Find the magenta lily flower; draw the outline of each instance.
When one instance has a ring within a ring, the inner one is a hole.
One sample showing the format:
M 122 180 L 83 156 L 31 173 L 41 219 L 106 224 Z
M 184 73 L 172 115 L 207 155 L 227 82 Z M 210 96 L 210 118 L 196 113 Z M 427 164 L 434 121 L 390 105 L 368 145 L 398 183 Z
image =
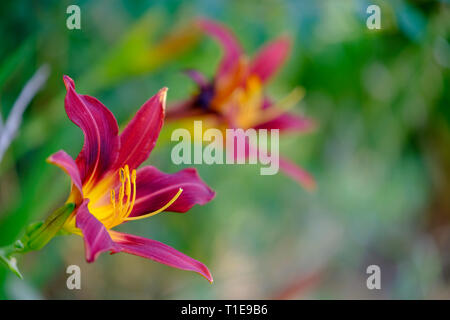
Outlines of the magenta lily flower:
M 97 99 L 86 95 L 81 95 L 76 92 L 73 80 L 67 76 L 63 76 L 66 88 L 65 107 L 68 117 L 83 131 L 85 139 L 83 148 L 75 160 L 62 150 L 49 157 L 48 162 L 56 165 L 65 171 L 72 180 L 72 188 L 67 203 L 75 203 L 75 209 L 65 223 L 62 230 L 84 237 L 86 261 L 93 262 L 101 252 L 119 253 L 124 252 L 142 257 L 177 268 L 197 272 L 212 282 L 212 277 L 208 269 L 204 264 L 189 257 L 167 245 L 157 241 L 115 231 L 113 228 L 125 222 L 147 218 L 164 211 L 185 212 L 196 204 L 202 205 L 212 200 L 215 194 L 200 178 L 195 169 L 185 169 L 173 174 L 166 174 L 151 166 L 145 166 L 139 169 L 139 165 L 148 158 L 156 142 L 163 123 L 167 87 L 162 89 L 142 106 L 120 135 L 116 120 L 111 112 Z
M 246 56 L 237 40 L 227 28 L 213 21 L 205 19 L 200 19 L 197 24 L 203 32 L 217 40 L 223 48 L 224 54 L 214 78 L 210 81 L 200 72 L 193 70 L 186 72 L 199 85 L 199 90 L 192 98 L 176 104 L 168 110 L 167 119 L 172 120 L 203 119 L 207 126 L 224 129 L 229 128 L 279 129 L 280 133 L 295 132 L 306 132 L 314 128 L 315 124 L 312 120 L 287 111 L 303 97 L 303 90 L 297 88 L 282 101 L 275 103 L 264 94 L 264 87 L 284 62 L 290 50 L 290 39 L 283 36 L 268 44 L 251 60 Z M 307 189 L 312 189 L 316 186 L 314 179 L 304 170 L 285 158 L 279 158 L 280 169 Z

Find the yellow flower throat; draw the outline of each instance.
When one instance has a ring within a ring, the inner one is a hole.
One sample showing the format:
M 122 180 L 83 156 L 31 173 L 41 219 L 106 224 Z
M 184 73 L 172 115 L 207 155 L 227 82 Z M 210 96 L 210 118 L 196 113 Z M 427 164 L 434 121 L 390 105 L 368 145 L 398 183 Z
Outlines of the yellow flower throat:
M 120 186 L 117 193 L 115 188 L 110 190 L 110 203 L 105 205 L 97 206 L 95 205 L 99 192 L 91 192 L 87 196 L 91 201 L 88 206 L 90 212 L 108 229 L 110 229 L 124 222 L 143 219 L 157 214 L 165 210 L 173 204 L 179 197 L 183 191 L 183 189 L 179 188 L 177 193 L 162 207 L 155 211 L 142 215 L 130 217 L 136 202 L 136 171 L 134 168 L 130 174 L 129 166 L 125 165 L 124 167 L 119 169 Z M 67 231 L 81 235 L 81 233 L 79 229 L 75 227 L 76 223 L 75 214 L 66 223 L 65 228 Z M 104 184 L 100 183 L 98 186 L 99 190 L 103 189 Z M 107 179 L 104 183 L 108 183 Z
M 126 221 L 137 220 L 143 219 L 157 214 L 165 210 L 176 201 L 183 191 L 181 187 L 173 198 L 165 205 L 158 210 L 142 215 L 134 217 L 130 217 L 136 200 L 136 169 L 132 170 L 131 175 L 128 164 L 119 170 L 119 176 L 121 184 L 117 198 L 114 188 L 110 191 L 110 200 L 113 209 L 111 213 L 103 222 L 107 227 L 111 228 Z

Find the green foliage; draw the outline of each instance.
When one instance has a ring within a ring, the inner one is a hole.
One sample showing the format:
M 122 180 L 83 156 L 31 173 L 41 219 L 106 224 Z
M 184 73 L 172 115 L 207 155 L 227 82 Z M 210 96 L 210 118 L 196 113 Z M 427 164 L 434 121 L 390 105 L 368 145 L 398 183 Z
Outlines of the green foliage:
M 180 72 L 193 67 L 212 76 L 222 53 L 213 41 L 195 36 L 178 55 L 165 55 L 164 39 L 179 27 L 185 31 L 194 17 L 207 16 L 224 22 L 235 32 L 247 52 L 254 54 L 261 45 L 285 31 L 293 37 L 293 51 L 282 71 L 270 82 L 269 93 L 279 100 L 300 84 L 307 94 L 295 111 L 315 118 L 319 126 L 315 132 L 301 137 L 289 136 L 282 139 L 280 152 L 311 172 L 318 181 L 317 193 L 308 194 L 285 176 L 259 176 L 256 166 L 197 166 L 203 179 L 217 191 L 217 199 L 203 207 L 195 207 L 187 214 L 160 214 L 141 224 L 128 223 L 123 230 L 165 242 L 207 264 L 216 278 L 213 286 L 205 285 L 193 276 L 125 255 L 103 256 L 93 265 L 84 264 L 82 242 L 77 236 L 51 242 L 44 250 L 30 254 L 21 266 L 29 284 L 49 298 L 270 298 L 289 289 L 290 284 L 310 273 L 319 274 L 321 281 L 307 292 L 293 294 L 292 298 L 413 298 L 448 297 L 448 245 L 450 177 L 449 46 L 450 31 L 448 3 L 441 1 L 375 1 L 382 9 L 382 30 L 368 30 L 365 25 L 367 1 L 207 1 L 168 1 L 155 4 L 105 0 L 96 2 L 80 1 L 83 29 L 70 31 L 65 28 L 64 5 L 57 1 L 40 3 L 32 10 L 27 1 L 1 3 L 0 104 L 4 115 L 30 74 L 42 63 L 51 63 L 52 75 L 45 90 L 37 96 L 27 111 L 19 134 L 0 165 L 0 246 L 12 244 L 31 222 L 44 219 L 67 199 L 70 188 L 69 180 L 61 171 L 45 163 L 47 156 L 60 149 L 67 150 L 74 158 L 82 146 L 82 134 L 67 118 L 64 112 L 64 90 L 62 74 L 75 78 L 79 92 L 97 97 L 115 113 L 122 127 L 142 103 L 164 86 L 169 87 L 168 102 L 186 98 L 193 92 L 195 85 Z M 88 278 L 89 285 L 77 297 L 61 285 L 67 263 L 79 264 Z M 170 163 L 170 131 L 166 128 L 149 162 L 167 173 L 182 169 Z M 364 285 L 365 267 L 379 263 L 387 284 L 379 295 L 361 289 Z M 19 250 L 12 245 L 1 249 L 0 258 L 10 270 L 19 273 L 11 254 Z M 0 265 L 0 298 L 12 297 L 7 285 L 10 273 Z M 34 238 L 23 243 L 37 249 L 47 242 L 54 232 L 39 236 L 30 230 Z M 41 232 L 44 225 L 34 225 Z

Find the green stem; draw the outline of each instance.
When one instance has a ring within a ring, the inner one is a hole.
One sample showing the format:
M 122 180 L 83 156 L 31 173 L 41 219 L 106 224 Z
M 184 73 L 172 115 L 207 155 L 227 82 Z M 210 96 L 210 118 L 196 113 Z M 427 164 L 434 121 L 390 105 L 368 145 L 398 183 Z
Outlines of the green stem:
M 12 244 L 0 248 L 0 261 L 4 263 L 8 269 L 18 276 L 18 277 L 22 279 L 23 277 L 19 270 L 17 266 L 17 260 L 12 256 L 13 254 L 21 252 L 24 248 L 22 242 L 18 240 Z
M 20 278 L 23 278 L 17 266 L 17 259 L 12 255 L 21 253 L 21 254 L 42 249 L 52 238 L 58 234 L 73 211 L 75 207 L 74 203 L 69 203 L 56 210 L 43 222 L 34 223 L 29 225 L 26 229 L 24 236 L 20 239 L 9 245 L 0 248 L 0 259 L 7 267 L 11 271 Z

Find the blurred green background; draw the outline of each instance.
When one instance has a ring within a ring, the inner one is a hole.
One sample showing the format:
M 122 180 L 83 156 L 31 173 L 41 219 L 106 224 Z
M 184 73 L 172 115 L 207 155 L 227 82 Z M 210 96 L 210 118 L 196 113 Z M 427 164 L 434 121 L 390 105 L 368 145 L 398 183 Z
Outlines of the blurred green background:
M 69 192 L 69 180 L 59 169 L 44 162 L 51 153 L 63 148 L 75 157 L 83 144 L 82 132 L 65 116 L 62 75 L 67 74 L 75 80 L 78 92 L 95 96 L 113 111 L 121 125 L 125 123 L 141 104 L 163 86 L 169 87 L 168 102 L 186 98 L 194 91 L 194 84 L 181 72 L 187 68 L 197 68 L 212 77 L 222 54 L 216 42 L 192 33 L 190 24 L 195 17 L 204 16 L 223 22 L 233 30 L 248 53 L 253 54 L 264 43 L 283 33 L 289 33 L 295 40 L 291 56 L 281 71 L 271 82 L 268 89 L 272 96 L 279 99 L 300 84 L 307 94 L 296 110 L 316 119 L 319 125 L 316 132 L 301 136 L 286 136 L 281 141 L 280 152 L 306 168 L 318 181 L 318 191 L 309 194 L 284 175 L 260 176 L 258 166 L 196 166 L 201 176 L 217 193 L 216 199 L 203 207 L 195 207 L 186 214 L 167 213 L 123 226 L 121 230 L 162 241 L 203 262 L 210 268 L 215 280 L 213 285 L 194 273 L 181 271 L 126 254 L 103 255 L 92 265 L 84 261 L 83 242 L 76 236 L 54 238 L 43 250 L 20 257 L 19 265 L 26 279 L 20 280 L 0 265 L 0 298 L 7 299 L 115 299 L 182 298 L 187 299 L 342 298 L 450 298 L 450 103 L 449 80 L 450 54 L 450 11 L 448 1 L 358 1 L 354 0 L 176 1 L 47 1 L 0 1 L 0 110 L 5 119 L 25 83 L 43 63 L 51 66 L 50 78 L 26 111 L 17 136 L 0 163 L 0 246 L 13 242 L 28 223 L 43 218 L 64 202 Z M 171 144 L 164 133 L 148 162 L 167 173 L 182 169 L 170 162 Z M 66 286 L 66 266 L 78 264 L 82 271 L 82 289 L 70 291 Z M 72 3 L 81 7 L 81 30 L 67 30 L 66 9 Z M 381 30 L 368 30 L 366 9 L 371 3 L 381 6 Z M 373 263 L 381 267 L 381 290 L 368 290 L 366 268 Z

